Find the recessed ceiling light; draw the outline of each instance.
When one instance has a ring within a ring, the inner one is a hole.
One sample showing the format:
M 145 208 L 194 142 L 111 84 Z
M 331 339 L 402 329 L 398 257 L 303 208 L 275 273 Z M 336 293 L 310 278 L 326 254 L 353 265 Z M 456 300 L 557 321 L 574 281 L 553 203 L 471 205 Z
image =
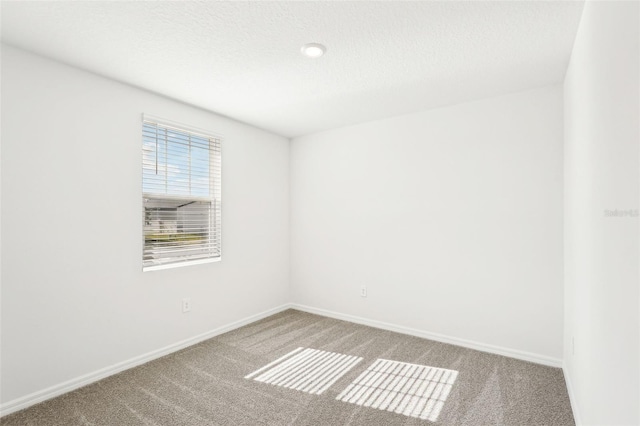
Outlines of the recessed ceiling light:
M 309 43 L 302 46 L 301 50 L 302 54 L 310 58 L 317 58 L 322 56 L 326 52 L 326 48 L 324 45 L 317 43 Z

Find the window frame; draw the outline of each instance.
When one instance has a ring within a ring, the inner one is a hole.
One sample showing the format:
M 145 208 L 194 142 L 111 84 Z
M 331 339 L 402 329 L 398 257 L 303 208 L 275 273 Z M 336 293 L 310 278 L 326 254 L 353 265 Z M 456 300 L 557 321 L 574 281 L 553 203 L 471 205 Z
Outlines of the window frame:
M 141 184 L 142 218 L 141 222 L 142 250 L 142 268 L 143 272 L 177 268 L 186 266 L 219 262 L 222 258 L 222 189 L 221 185 L 222 175 L 222 145 L 225 138 L 219 133 L 175 121 L 144 113 L 142 117 L 140 131 L 143 161 L 141 171 Z M 194 134 L 198 136 L 217 140 L 218 149 L 213 149 L 209 144 L 209 161 L 211 162 L 209 179 L 210 193 L 209 197 L 198 196 L 194 195 L 164 194 L 148 192 L 144 192 L 144 134 L 145 124 L 155 124 L 164 128 L 174 129 L 179 132 Z M 214 237 L 209 237 L 210 240 L 217 241 L 219 249 L 218 255 L 200 259 L 189 259 L 168 263 L 152 265 L 146 265 L 144 260 L 146 239 L 145 230 L 145 199 L 168 200 L 187 200 L 211 202 L 208 231 L 214 233 Z M 214 221 L 215 225 L 210 221 Z

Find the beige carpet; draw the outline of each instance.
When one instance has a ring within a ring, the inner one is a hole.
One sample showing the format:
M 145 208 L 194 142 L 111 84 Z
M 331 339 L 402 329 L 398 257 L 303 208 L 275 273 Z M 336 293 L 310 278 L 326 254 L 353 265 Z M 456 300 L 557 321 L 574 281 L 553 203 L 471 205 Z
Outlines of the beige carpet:
M 574 425 L 562 370 L 296 311 L 288 310 L 165 357 L 0 419 L 1 425 L 119 425 L 385 425 Z

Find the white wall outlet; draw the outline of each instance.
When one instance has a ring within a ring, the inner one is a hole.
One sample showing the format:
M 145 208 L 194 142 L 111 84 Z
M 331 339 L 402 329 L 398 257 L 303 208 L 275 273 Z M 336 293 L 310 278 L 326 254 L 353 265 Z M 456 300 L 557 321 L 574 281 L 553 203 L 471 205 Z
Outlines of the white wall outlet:
M 360 296 L 363 297 L 367 297 L 367 287 L 364 285 L 362 285 L 360 289 Z
M 182 312 L 185 313 L 190 312 L 191 308 L 191 302 L 190 298 L 183 298 L 182 301 Z

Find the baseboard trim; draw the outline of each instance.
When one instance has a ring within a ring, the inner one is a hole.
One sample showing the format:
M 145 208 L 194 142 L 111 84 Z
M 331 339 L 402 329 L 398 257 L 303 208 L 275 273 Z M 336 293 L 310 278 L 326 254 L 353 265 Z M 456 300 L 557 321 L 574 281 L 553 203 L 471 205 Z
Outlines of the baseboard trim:
M 583 424 L 579 413 L 571 376 L 569 375 L 565 364 L 562 368 L 563 369 L 563 373 L 565 381 L 572 410 L 575 423 L 576 426 L 580 426 Z
M 292 309 L 373 327 L 477 350 L 553 367 L 562 368 L 562 360 L 519 350 L 491 345 L 397 325 L 299 304 L 292 303 L 279 306 L 175 343 L 130 359 L 95 371 L 13 400 L 0 405 L 0 417 L 19 411 L 28 407 L 90 384 L 110 376 L 188 347 L 203 341 L 238 328 L 288 309 Z M 564 369 L 565 379 L 577 426 L 581 424 L 576 406 L 570 378 Z
M 123 371 L 140 365 L 188 347 L 203 341 L 283 311 L 290 308 L 290 304 L 286 304 L 245 318 L 184 340 L 98 370 L 13 400 L 0 405 L 0 417 L 4 416 L 90 384 Z
M 562 360 L 547 356 L 519 350 L 502 347 L 435 333 L 369 319 L 299 304 L 290 304 L 291 308 L 310 313 L 342 320 L 409 335 L 419 337 L 481 351 L 513 358 L 534 363 L 558 368 L 562 368 Z

